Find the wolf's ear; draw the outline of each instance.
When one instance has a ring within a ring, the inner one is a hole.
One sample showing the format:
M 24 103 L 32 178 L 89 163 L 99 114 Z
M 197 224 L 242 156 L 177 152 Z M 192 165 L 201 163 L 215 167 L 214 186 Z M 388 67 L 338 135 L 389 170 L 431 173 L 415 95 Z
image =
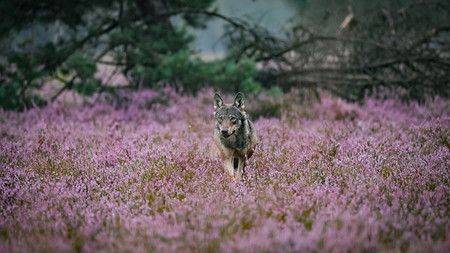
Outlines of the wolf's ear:
M 235 98 L 233 105 L 235 106 L 242 111 L 244 111 L 244 106 L 245 108 L 244 104 L 243 95 L 241 92 L 238 92 Z
M 220 107 L 224 106 L 224 104 L 223 100 L 220 95 L 216 93 L 214 96 L 214 110 L 217 111 Z

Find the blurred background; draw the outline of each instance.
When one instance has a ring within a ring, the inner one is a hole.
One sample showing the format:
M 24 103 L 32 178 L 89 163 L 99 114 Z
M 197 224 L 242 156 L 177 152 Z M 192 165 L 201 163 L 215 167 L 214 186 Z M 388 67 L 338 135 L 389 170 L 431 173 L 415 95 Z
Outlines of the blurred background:
M 0 108 L 16 110 L 43 105 L 60 98 L 65 92 L 73 92 L 85 98 L 100 93 L 118 95 L 120 90 L 136 90 L 146 88 L 157 90 L 167 86 L 175 87 L 179 92 L 195 94 L 206 85 L 224 93 L 242 91 L 249 97 L 264 93 L 273 97 L 294 90 L 302 100 L 318 99 L 325 93 L 351 101 L 363 102 L 367 96 L 395 95 L 406 101 L 420 101 L 433 96 L 449 97 L 450 43 L 450 3 L 446 1 L 391 0 L 371 1 L 331 0 L 284 0 L 280 1 L 260 0 L 121 0 L 114 1 L 98 0 L 89 1 L 61 0 L 34 1 L 26 0 L 0 1 L 3 18 L 0 24 Z

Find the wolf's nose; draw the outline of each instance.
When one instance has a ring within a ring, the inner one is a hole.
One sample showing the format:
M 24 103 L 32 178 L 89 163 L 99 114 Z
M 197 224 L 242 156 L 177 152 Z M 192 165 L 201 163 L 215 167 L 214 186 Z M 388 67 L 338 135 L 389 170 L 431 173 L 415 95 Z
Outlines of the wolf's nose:
M 226 129 L 221 129 L 221 133 L 225 135 L 226 134 L 228 134 L 228 130 Z

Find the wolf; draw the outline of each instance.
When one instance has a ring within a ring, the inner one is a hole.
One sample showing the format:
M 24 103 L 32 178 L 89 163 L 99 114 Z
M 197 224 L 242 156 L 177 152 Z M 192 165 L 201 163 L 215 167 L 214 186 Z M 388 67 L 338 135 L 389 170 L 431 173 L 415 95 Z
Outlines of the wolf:
M 223 168 L 233 182 L 240 181 L 246 164 L 246 160 L 252 156 L 257 142 L 257 135 L 253 123 L 249 120 L 244 108 L 243 94 L 239 92 L 235 98 L 233 104 L 225 104 L 221 96 L 217 92 L 214 96 L 214 111 L 213 115 L 215 120 L 214 141 L 220 151 L 223 161 Z

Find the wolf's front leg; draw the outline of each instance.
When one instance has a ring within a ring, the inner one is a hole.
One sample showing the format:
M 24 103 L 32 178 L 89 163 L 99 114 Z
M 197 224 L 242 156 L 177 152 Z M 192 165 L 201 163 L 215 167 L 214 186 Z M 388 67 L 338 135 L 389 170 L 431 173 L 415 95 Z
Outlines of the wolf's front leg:
M 245 164 L 245 162 L 243 158 L 239 157 L 235 157 L 233 160 L 233 166 L 235 174 L 235 177 L 237 182 L 241 181 L 241 179 L 243 172 Z
M 223 162 L 223 167 L 228 176 L 233 183 L 235 182 L 235 176 L 234 178 L 235 173 L 234 173 L 235 171 L 233 167 L 233 160 L 232 158 L 230 159 L 224 159 Z

